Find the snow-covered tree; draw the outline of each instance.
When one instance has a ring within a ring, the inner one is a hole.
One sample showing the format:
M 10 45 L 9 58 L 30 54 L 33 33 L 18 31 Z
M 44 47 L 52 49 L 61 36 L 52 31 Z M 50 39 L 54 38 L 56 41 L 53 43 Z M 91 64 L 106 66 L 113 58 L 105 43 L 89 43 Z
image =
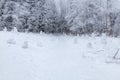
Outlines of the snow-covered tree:
M 33 32 L 40 32 L 42 31 L 46 33 L 64 33 L 77 35 L 78 34 L 83 35 L 81 34 L 85 34 L 100 33 L 98 34 L 106 33 L 110 36 L 115 35 L 115 36 L 119 36 L 119 28 L 120 22 L 119 24 L 120 16 L 120 10 L 119 6 L 117 6 L 119 2 L 118 0 L 114 1 L 115 0 L 0 0 L 0 30 L 3 30 L 5 26 L 8 29 L 6 30 L 11 30 L 15 27 L 19 30 L 17 31 L 21 31 L 26 32 L 24 31 Z

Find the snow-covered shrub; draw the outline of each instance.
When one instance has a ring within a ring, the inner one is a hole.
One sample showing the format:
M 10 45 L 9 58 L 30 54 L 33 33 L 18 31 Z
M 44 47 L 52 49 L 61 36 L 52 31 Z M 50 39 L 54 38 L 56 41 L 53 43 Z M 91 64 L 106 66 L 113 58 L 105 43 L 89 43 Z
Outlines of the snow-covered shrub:
M 16 41 L 14 39 L 10 39 L 6 42 L 9 44 L 16 44 Z
M 24 41 L 23 46 L 22 44 L 22 48 L 26 49 L 30 46 L 28 46 L 28 41 Z

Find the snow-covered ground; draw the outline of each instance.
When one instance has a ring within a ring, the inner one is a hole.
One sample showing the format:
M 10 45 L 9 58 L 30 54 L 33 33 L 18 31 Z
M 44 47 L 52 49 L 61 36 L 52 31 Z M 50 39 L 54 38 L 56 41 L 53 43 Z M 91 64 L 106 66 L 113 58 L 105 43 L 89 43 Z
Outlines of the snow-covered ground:
M 120 38 L 109 38 L 105 36 L 98 37 L 90 36 L 92 37 L 84 36 L 75 36 L 77 37 L 63 35 L 65 36 L 57 36 L 42 34 L 23 33 L 11 32 L 7 32 L 3 31 L 1 32 L 0 33 L 0 80 L 120 80 L 120 72 L 119 55 L 120 42 Z M 113 56 L 117 53 L 116 58 L 118 59 L 113 59 Z

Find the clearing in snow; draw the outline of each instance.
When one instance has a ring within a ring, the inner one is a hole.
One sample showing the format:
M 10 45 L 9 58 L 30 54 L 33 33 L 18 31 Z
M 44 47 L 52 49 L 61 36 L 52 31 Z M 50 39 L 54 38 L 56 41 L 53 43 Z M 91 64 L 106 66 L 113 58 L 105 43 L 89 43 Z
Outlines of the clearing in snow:
M 119 64 L 120 53 L 119 48 L 120 50 L 120 38 L 112 38 L 104 36 L 104 35 L 100 37 L 90 36 L 92 37 L 86 36 L 75 36 L 77 37 L 63 35 L 65 36 L 56 36 L 44 34 L 21 33 L 15 32 L 7 32 L 4 31 L 0 32 L 0 80 L 120 80 L 120 62 Z

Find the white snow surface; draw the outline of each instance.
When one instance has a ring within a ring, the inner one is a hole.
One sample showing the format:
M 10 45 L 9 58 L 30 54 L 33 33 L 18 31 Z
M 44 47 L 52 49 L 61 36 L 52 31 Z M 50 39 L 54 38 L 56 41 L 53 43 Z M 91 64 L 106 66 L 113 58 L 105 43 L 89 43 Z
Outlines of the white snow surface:
M 0 80 L 120 80 L 120 67 L 119 54 L 120 52 L 118 51 L 120 47 L 120 38 L 117 38 L 107 37 L 104 35 L 100 37 L 90 36 L 92 37 L 86 36 L 75 36 L 77 37 L 63 35 L 65 36 L 52 35 L 42 34 L 44 33 L 38 34 L 27 33 L 9 32 L 1 31 L 0 34 Z M 113 59 L 113 57 L 118 50 L 117 59 Z

